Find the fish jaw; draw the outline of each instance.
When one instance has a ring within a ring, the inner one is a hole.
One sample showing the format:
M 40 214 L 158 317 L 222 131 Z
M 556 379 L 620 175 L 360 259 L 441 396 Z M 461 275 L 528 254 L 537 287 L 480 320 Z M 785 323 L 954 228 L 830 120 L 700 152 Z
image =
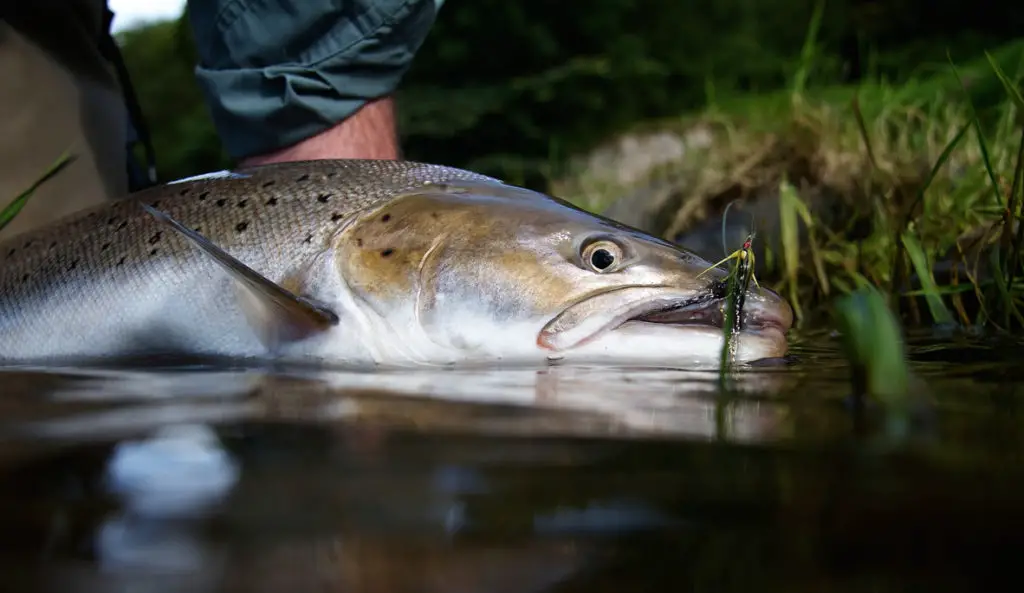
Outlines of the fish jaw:
M 682 291 L 668 287 L 626 287 L 593 295 L 569 307 L 553 318 L 538 334 L 537 346 L 550 352 L 552 358 L 573 361 L 699 367 L 719 365 L 725 338 L 723 328 L 726 297 L 711 287 L 704 292 Z M 793 312 L 789 304 L 775 292 L 761 288 L 748 292 L 740 331 L 736 337 L 737 348 L 735 360 L 740 363 L 784 356 L 788 351 L 787 333 L 793 323 Z
M 564 352 L 548 356 L 553 360 L 590 364 L 613 364 L 694 369 L 718 369 L 725 336 L 720 328 L 700 325 L 686 326 L 646 322 L 628 321 L 615 328 Z M 736 338 L 737 349 L 734 359 L 737 363 L 746 363 L 785 356 L 789 348 L 785 333 L 775 328 L 742 331 Z

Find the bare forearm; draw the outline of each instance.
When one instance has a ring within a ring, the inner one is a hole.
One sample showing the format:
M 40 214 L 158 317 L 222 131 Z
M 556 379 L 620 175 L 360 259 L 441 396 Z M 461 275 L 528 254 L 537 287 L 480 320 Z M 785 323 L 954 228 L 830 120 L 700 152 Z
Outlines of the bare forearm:
M 280 150 L 243 159 L 242 165 L 255 165 L 286 161 L 309 160 L 340 158 L 397 159 L 401 157 L 397 136 L 393 98 L 387 97 L 370 102 L 350 117 L 331 128 L 298 143 Z

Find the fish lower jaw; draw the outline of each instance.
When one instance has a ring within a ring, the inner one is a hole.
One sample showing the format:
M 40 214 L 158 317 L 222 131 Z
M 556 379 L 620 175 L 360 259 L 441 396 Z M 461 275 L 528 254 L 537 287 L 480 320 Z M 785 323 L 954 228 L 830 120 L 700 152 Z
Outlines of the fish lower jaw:
M 693 322 L 672 324 L 637 320 L 630 320 L 616 327 L 603 332 L 570 349 L 552 354 L 552 358 L 569 363 L 604 364 L 640 366 L 655 366 L 660 368 L 719 369 L 724 338 L 721 327 Z M 735 362 L 743 364 L 760 360 L 784 357 L 788 351 L 788 341 L 783 327 L 771 324 L 743 329 L 736 336 Z

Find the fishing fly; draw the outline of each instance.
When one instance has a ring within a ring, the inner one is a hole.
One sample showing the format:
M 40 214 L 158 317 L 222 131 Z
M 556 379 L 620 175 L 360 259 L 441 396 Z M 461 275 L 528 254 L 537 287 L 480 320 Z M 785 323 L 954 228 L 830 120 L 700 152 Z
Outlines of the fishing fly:
M 732 271 L 737 272 L 743 279 L 742 283 L 744 292 L 751 281 L 758 287 L 760 286 L 754 274 L 755 256 L 752 247 L 753 241 L 756 236 L 756 230 L 752 229 L 747 235 L 740 249 L 734 251 L 718 262 L 698 274 L 698 278 L 710 271 L 733 259 L 737 259 L 737 268 Z M 723 252 L 726 248 L 726 223 L 728 211 L 734 202 L 730 202 L 723 211 L 722 228 L 722 234 Z
M 731 366 L 736 350 L 736 337 L 742 329 L 743 309 L 751 281 L 759 287 L 754 272 L 755 258 L 752 245 L 757 232 L 752 229 L 747 235 L 741 247 L 700 273 L 698 277 L 729 261 L 734 260 L 727 279 L 727 298 L 723 313 L 723 346 L 721 356 L 721 363 L 723 371 Z M 725 239 L 727 215 L 732 203 L 731 201 L 723 212 L 722 229 L 723 252 L 727 248 Z

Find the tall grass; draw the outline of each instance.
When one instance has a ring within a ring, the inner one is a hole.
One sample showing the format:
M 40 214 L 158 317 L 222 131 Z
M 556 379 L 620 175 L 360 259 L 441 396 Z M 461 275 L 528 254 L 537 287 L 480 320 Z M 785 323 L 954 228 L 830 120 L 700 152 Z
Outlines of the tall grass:
M 866 283 L 879 287 L 905 323 L 986 326 L 1007 329 L 1024 325 L 1024 226 L 1017 224 L 1024 206 L 1024 105 L 1019 88 L 1024 62 L 1024 43 L 1017 43 L 965 64 L 947 63 L 944 72 L 900 84 L 871 83 L 857 87 L 805 87 L 806 74 L 797 73 L 786 92 L 728 100 L 720 98 L 714 110 L 688 117 L 685 126 L 703 125 L 715 132 L 711 148 L 690 152 L 675 166 L 682 183 L 672 210 L 665 211 L 659 228 L 648 229 L 672 239 L 692 231 L 702 219 L 716 219 L 729 201 L 777 200 L 776 213 L 757 221 L 764 251 L 759 278 L 792 301 L 800 324 L 824 318 L 835 295 L 847 294 Z

